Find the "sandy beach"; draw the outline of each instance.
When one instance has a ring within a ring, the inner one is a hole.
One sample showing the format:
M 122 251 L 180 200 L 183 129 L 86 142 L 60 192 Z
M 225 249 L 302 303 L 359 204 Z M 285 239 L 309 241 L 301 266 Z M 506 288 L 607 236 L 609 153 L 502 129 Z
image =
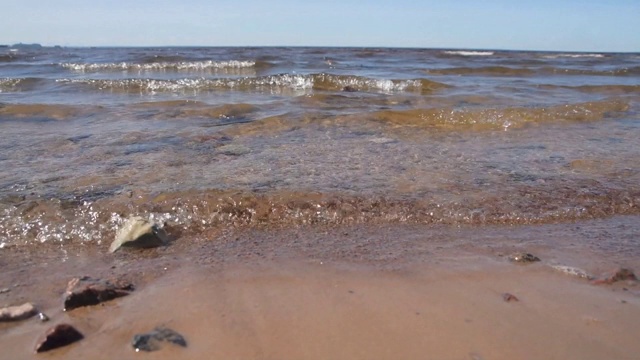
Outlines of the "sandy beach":
M 536 238 L 529 229 L 458 229 L 409 226 L 231 230 L 199 239 L 179 240 L 165 248 L 106 254 L 105 250 L 82 247 L 66 248 L 68 257 L 60 259 L 60 248 L 43 246 L 38 254 L 28 254 L 19 247 L 3 249 L 2 267 L 9 270 L 0 274 L 0 285 L 11 290 L 0 295 L 0 305 L 32 301 L 52 319 L 44 324 L 35 318 L 11 323 L 0 323 L 0 348 L 5 359 L 69 359 L 73 358 L 118 359 L 392 359 L 635 359 L 640 349 L 637 338 L 640 327 L 640 289 L 634 280 L 602 285 L 554 270 L 551 265 L 562 263 L 577 266 L 597 277 L 618 266 L 637 267 L 637 260 L 603 256 L 604 252 L 585 246 L 557 243 L 553 248 L 517 237 L 523 234 Z M 97 305 L 63 312 L 61 296 L 70 278 L 83 275 L 101 278 L 125 278 L 137 287 L 130 295 Z M 135 334 L 149 331 L 158 326 L 168 326 L 183 335 L 189 344 L 185 349 L 168 343 L 159 352 L 136 353 L 130 343 Z M 58 323 L 70 323 L 86 336 L 82 341 L 40 355 L 33 352 L 36 341 L 48 327 Z M 516 264 L 507 260 L 509 253 L 526 249 L 541 257 L 542 261 L 530 264 Z M 479 237 L 493 236 L 493 241 L 473 242 L 463 241 L 472 231 Z M 505 301 L 504 293 L 513 294 L 518 300 Z M 517 240 L 506 239 L 509 233 Z

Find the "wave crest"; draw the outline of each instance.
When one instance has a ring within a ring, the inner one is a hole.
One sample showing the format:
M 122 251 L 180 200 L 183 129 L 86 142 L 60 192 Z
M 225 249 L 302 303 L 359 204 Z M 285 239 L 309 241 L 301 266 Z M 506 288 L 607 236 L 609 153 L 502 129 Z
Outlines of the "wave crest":
M 624 190 L 589 184 L 590 192 L 580 189 L 587 185 L 571 187 L 554 185 L 546 186 L 523 186 L 517 191 L 494 197 L 475 197 L 439 202 L 432 199 L 409 200 L 395 199 L 378 196 L 355 196 L 343 194 L 285 191 L 264 194 L 242 191 L 222 191 L 218 190 L 166 193 L 141 197 L 136 203 L 117 197 L 99 199 L 95 201 L 71 200 L 38 200 L 9 205 L 0 200 L 0 242 L 8 245 L 74 241 L 99 243 L 106 238 L 111 238 L 128 213 L 139 214 L 166 224 L 183 235 L 204 233 L 215 227 L 256 226 L 294 226 L 319 224 L 398 223 L 483 225 L 488 224 L 531 224 L 599 218 L 615 215 L 640 214 L 640 193 L 638 189 Z
M 275 75 L 234 79 L 228 78 L 213 79 L 199 78 L 191 78 L 175 80 L 135 79 L 114 80 L 96 79 L 61 79 L 56 81 L 63 83 L 89 85 L 101 90 L 118 90 L 126 92 L 174 92 L 220 90 L 261 91 L 311 90 L 328 91 L 365 91 L 391 93 L 392 92 L 411 91 L 428 92 L 447 87 L 447 85 L 425 79 L 396 80 L 376 79 L 353 76 L 322 74 L 301 75 L 293 74 L 280 74 Z
M 463 56 L 490 56 L 494 55 L 494 51 L 480 51 L 460 50 L 452 50 L 448 51 L 443 51 L 442 53 L 446 55 Z
M 60 66 L 67 69 L 79 72 L 123 71 L 165 71 L 169 70 L 178 71 L 202 71 L 211 70 L 251 68 L 256 66 L 256 61 L 250 61 L 230 60 L 228 61 L 193 61 L 171 62 L 160 62 L 138 63 L 125 62 L 115 63 L 61 63 Z

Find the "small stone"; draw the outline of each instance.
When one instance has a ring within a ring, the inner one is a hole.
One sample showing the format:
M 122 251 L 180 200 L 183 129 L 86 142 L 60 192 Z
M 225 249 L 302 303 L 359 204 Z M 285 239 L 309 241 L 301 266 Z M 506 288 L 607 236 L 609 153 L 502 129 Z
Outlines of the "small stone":
M 163 327 L 159 327 L 148 333 L 136 334 L 132 340 L 132 345 L 136 352 L 143 351 L 147 351 L 147 352 L 159 350 L 161 347 L 161 342 L 169 342 L 185 348 L 188 344 L 182 335 L 171 329 Z
M 532 254 L 528 253 L 516 253 L 509 256 L 509 260 L 513 262 L 522 263 L 529 263 L 536 262 L 540 261 L 540 258 Z
M 64 311 L 68 311 L 78 307 L 94 305 L 120 297 L 128 295 L 133 289 L 133 285 L 127 282 L 121 281 L 116 281 L 112 282 L 107 280 L 95 279 L 88 277 L 73 278 L 68 284 L 67 288 L 64 295 Z
M 59 324 L 47 331 L 42 339 L 37 343 L 35 350 L 38 353 L 50 350 L 67 345 L 80 340 L 84 337 L 80 332 L 70 325 L 66 324 Z
M 504 301 L 507 302 L 515 301 L 516 302 L 520 300 L 514 295 L 509 293 L 504 293 L 502 296 Z
M 125 222 L 116 234 L 116 238 L 110 247 L 109 251 L 112 253 L 123 247 L 146 248 L 156 247 L 168 244 L 169 240 L 168 236 L 164 229 L 159 225 L 138 216 L 133 216 L 128 219 Z
M 619 268 L 612 272 L 607 276 L 601 279 L 594 280 L 594 284 L 612 284 L 619 281 L 636 281 L 637 278 L 632 270 L 624 268 Z
M 45 313 L 39 312 L 38 315 L 38 319 L 42 322 L 46 322 L 50 320 L 50 319 Z
M 13 306 L 2 308 L 0 308 L 0 321 L 14 321 L 23 320 L 35 315 L 37 311 L 34 305 L 30 303 L 26 303 L 18 306 Z
M 345 92 L 357 92 L 358 90 L 357 88 L 349 85 L 348 85 L 344 87 L 343 87 L 342 91 Z
M 143 334 L 138 334 L 134 335 L 132 342 L 132 346 L 133 346 L 136 352 L 144 351 L 148 352 L 155 351 L 160 349 L 160 345 L 158 340 L 154 338 L 152 334 L 148 333 Z
M 225 155 L 234 156 L 239 156 L 244 155 L 250 153 L 250 149 L 242 145 L 234 144 L 226 144 L 228 145 L 224 145 L 217 148 L 217 151 Z
M 0 290 L 0 294 L 2 294 L 10 292 L 12 290 L 9 288 L 3 288 L 1 289 Z

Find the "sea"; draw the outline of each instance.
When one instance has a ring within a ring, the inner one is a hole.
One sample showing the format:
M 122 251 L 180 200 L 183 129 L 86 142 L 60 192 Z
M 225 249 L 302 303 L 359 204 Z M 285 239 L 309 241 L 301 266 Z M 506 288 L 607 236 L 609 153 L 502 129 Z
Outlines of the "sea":
M 141 216 L 176 230 L 184 238 L 204 237 L 213 229 L 309 228 L 350 226 L 421 225 L 421 229 L 464 228 L 470 242 L 476 229 L 525 227 L 538 236 L 537 228 L 597 224 L 597 243 L 612 250 L 640 255 L 640 53 L 593 53 L 442 49 L 282 47 L 222 47 L 96 48 L 0 46 L 0 249 L 14 247 L 36 249 L 43 244 L 106 246 L 128 216 Z M 583 231 L 571 241 L 590 237 Z

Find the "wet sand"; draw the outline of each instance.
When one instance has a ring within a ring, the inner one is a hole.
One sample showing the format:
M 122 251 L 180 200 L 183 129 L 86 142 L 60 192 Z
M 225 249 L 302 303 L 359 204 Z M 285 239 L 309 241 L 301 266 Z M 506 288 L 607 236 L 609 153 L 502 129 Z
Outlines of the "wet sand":
M 426 226 L 304 227 L 293 229 L 242 229 L 214 231 L 199 238 L 181 238 L 167 248 L 106 254 L 107 243 L 97 247 L 78 246 L 65 248 L 43 245 L 36 254 L 17 247 L 2 249 L 0 285 L 11 290 L 0 295 L 0 305 L 32 301 L 52 318 L 44 324 L 34 318 L 16 323 L 0 323 L 0 346 L 4 359 L 49 358 L 127 359 L 141 357 L 153 359 L 463 359 L 634 359 L 640 350 L 636 337 L 640 329 L 640 287 L 634 282 L 599 285 L 558 272 L 548 265 L 561 264 L 580 267 L 597 276 L 616 266 L 639 268 L 639 257 L 623 249 L 625 237 L 637 235 L 633 224 L 637 217 L 623 217 L 598 221 L 530 227 L 460 228 Z M 61 312 L 61 295 L 69 278 L 81 275 L 105 278 L 123 276 L 137 285 L 133 294 L 100 305 Z M 165 325 L 183 334 L 189 346 L 185 349 L 169 345 L 154 353 L 136 354 L 130 344 L 132 336 L 160 325 Z M 34 355 L 35 340 L 50 326 L 62 322 L 73 324 L 86 336 L 83 341 L 48 353 Z M 543 258 L 540 262 L 522 266 L 508 261 L 506 254 L 526 250 Z M 619 237 L 620 252 L 596 247 L 598 235 Z M 592 241 L 576 242 L 577 234 L 592 234 Z M 520 301 L 504 302 L 503 293 L 514 294 Z

